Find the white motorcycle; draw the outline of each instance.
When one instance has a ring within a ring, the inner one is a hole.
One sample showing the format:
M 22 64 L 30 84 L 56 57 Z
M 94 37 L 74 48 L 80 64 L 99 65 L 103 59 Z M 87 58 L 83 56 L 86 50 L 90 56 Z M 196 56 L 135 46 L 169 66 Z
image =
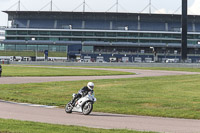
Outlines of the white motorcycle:
M 79 112 L 81 112 L 85 115 L 89 115 L 93 109 L 93 105 L 95 101 L 96 102 L 97 99 L 94 97 L 94 93 L 93 95 L 91 94 L 87 94 L 86 96 L 79 98 L 81 99 L 76 99 L 75 102 L 74 108 L 71 104 L 71 100 L 67 105 L 66 103 L 66 107 L 65 109 L 66 113 Z M 75 94 L 71 95 L 73 96 L 73 98 L 77 95 Z

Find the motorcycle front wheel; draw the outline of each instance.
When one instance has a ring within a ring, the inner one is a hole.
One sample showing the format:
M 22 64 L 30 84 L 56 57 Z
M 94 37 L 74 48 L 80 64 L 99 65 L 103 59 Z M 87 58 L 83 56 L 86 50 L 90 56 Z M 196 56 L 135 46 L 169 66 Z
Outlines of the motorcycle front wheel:
M 89 115 L 93 109 L 93 103 L 92 102 L 88 102 L 86 103 L 85 103 L 82 109 L 82 113 L 85 115 Z
M 72 113 L 73 106 L 70 104 L 70 101 L 67 105 L 66 103 L 65 112 L 68 113 Z

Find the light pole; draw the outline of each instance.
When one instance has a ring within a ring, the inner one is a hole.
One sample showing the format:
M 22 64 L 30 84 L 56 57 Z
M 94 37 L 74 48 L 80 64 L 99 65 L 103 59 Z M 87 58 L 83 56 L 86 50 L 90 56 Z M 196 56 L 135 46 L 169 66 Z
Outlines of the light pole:
M 182 0 L 182 49 L 181 50 L 182 62 L 185 62 L 187 59 L 187 0 Z

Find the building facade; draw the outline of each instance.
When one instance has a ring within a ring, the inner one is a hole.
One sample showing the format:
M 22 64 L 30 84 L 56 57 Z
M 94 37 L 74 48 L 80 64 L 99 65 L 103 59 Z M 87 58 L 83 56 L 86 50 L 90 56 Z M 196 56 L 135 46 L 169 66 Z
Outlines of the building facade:
M 171 58 L 180 60 L 181 50 L 181 15 L 163 14 L 148 14 L 126 13 L 115 13 L 93 12 L 43 12 L 33 11 L 4 11 L 8 14 L 8 18 L 12 25 L 11 27 L 6 29 L 5 41 L 3 41 L 4 47 L 0 47 L 1 50 L 10 51 L 43 51 L 48 50 L 49 52 L 53 51 L 60 52 L 66 52 L 69 60 L 78 60 L 86 58 L 91 57 L 91 61 L 96 61 L 101 58 L 106 61 L 140 62 L 157 61 L 161 62 Z M 200 16 L 188 16 L 188 57 L 191 62 L 198 62 L 200 58 L 200 46 L 199 42 L 200 38 Z

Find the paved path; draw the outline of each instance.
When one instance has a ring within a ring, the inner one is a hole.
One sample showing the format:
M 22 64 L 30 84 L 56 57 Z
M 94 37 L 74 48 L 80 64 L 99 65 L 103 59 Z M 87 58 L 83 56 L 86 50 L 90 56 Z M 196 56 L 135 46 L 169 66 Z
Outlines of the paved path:
M 23 120 L 39 122 L 50 123 L 55 124 L 74 125 L 90 127 L 98 128 L 111 129 L 115 128 L 120 129 L 124 129 L 124 128 L 133 130 L 144 131 L 152 131 L 170 133 L 200 133 L 200 120 L 180 119 L 165 118 L 155 117 L 137 116 L 131 115 L 124 115 L 104 113 L 93 113 L 88 116 L 84 116 L 79 113 L 67 114 L 63 111 L 65 110 L 56 108 L 50 109 L 39 107 L 33 107 L 11 103 L 0 101 L 0 118 L 11 119 Z M 105 79 L 129 78 L 142 77 L 158 76 L 177 75 L 200 74 L 195 72 L 164 71 L 156 70 L 148 70 L 126 69 L 118 69 L 96 68 L 76 68 L 74 69 L 84 69 L 105 70 L 109 70 L 122 71 L 136 73 L 136 75 L 128 75 L 106 76 L 76 76 L 68 77 L 70 76 L 58 77 L 6 77 L 0 78 L 0 84 L 10 84 L 31 83 L 47 82 L 58 81 L 67 81 L 82 80 Z
M 30 83 L 39 83 L 44 82 L 61 81 L 69 81 L 86 80 L 105 79 L 111 79 L 128 78 L 145 77 L 155 76 L 159 76 L 176 75 L 183 75 L 196 74 L 200 74 L 200 73 L 196 72 L 190 72 L 172 71 L 152 70 L 148 70 L 130 69 L 119 69 L 101 68 L 81 68 L 75 67 L 73 68 L 76 69 L 86 69 L 99 70 L 116 71 L 120 71 L 127 72 L 136 73 L 136 75 L 123 75 L 105 76 L 71 76 L 53 77 L 4 77 L 0 78 L 0 84 L 13 84 Z M 71 67 L 50 67 L 53 68 L 61 68 L 70 69 L 74 67 Z M 41 67 L 43 66 L 39 66 L 37 67 Z
M 85 116 L 79 113 L 66 114 L 64 110 L 65 109 L 60 109 L 56 108 L 50 109 L 38 107 L 32 107 L 21 105 L 20 105 L 9 103 L 0 102 L 0 118 L 11 119 L 39 122 L 56 124 L 71 125 L 75 125 L 89 127 L 97 128 L 112 129 L 114 128 L 119 129 L 128 129 L 142 131 L 152 131 L 170 133 L 200 133 L 200 120 L 177 119 L 170 118 L 150 117 L 130 115 L 111 114 L 107 113 L 93 113 L 89 116 Z

